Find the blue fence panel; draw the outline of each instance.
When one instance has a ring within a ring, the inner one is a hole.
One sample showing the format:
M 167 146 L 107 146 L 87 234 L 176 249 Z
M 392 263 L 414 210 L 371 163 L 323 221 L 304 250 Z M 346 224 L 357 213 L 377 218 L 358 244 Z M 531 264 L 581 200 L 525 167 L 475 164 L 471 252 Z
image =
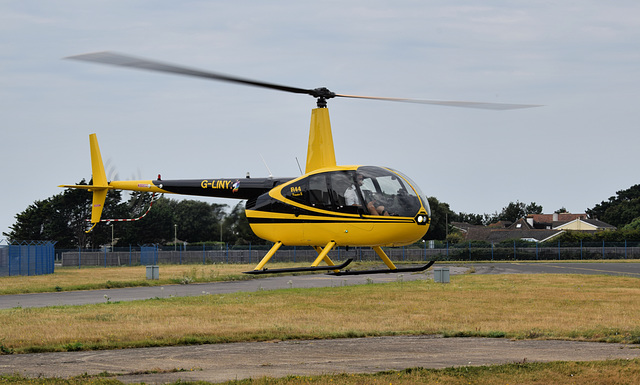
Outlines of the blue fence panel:
M 140 261 L 141 265 L 158 265 L 158 249 L 156 245 L 152 245 L 150 246 L 140 246 Z
M 12 276 L 21 275 L 28 276 L 48 274 L 52 274 L 54 271 L 55 247 L 54 249 L 55 242 L 45 241 L 23 241 L 21 242 L 12 242 L 5 245 L 0 245 L 0 276 Z

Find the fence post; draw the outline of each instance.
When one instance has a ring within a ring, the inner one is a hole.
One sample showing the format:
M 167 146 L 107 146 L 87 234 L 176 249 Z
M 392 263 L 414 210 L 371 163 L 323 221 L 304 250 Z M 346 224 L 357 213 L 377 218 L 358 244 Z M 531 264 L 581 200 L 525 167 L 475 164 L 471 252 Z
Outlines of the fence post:
M 203 249 L 202 260 L 203 266 L 205 263 L 205 245 L 203 242 Z
M 605 257 L 605 242 L 603 239 L 602 250 L 602 258 L 604 261 Z
M 536 260 L 539 260 L 539 251 L 538 246 L 539 248 L 539 242 L 536 242 Z
M 8 245 L 9 252 L 8 257 L 8 276 L 12 276 L 12 271 L 11 262 L 13 258 L 12 257 L 12 246 L 9 242 Z
M 624 256 L 625 254 L 625 259 L 627 259 L 627 241 L 625 238 L 625 251 Z
M 27 268 L 26 266 L 27 272 L 27 276 L 30 276 L 30 262 L 31 252 L 31 248 L 28 244 L 26 245 L 27 251 L 27 264 L 26 262 Z
M 583 258 L 583 241 L 581 238 L 580 243 L 580 251 L 581 261 Z
M 39 253 L 40 255 L 38 248 L 35 249 L 36 254 L 34 260 L 35 271 L 35 275 L 39 275 L 38 272 L 38 265 Z
M 81 266 L 81 249 L 79 245 L 78 250 L 78 267 L 80 270 Z
M 491 259 L 493 263 L 494 260 L 494 244 L 492 241 L 491 246 L 491 254 L 492 258 Z
M 559 260 L 561 259 L 560 254 L 560 241 L 558 241 L 558 260 Z
M 514 261 L 517 260 L 517 256 L 516 252 L 517 254 L 516 246 L 516 242 L 514 239 L 513 243 L 514 249 Z

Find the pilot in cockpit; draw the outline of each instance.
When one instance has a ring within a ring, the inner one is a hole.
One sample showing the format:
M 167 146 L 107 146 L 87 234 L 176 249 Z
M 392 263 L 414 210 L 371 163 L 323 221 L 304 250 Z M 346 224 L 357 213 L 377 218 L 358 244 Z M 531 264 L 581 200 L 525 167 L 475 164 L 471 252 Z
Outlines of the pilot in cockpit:
M 362 206 L 360 199 L 357 193 L 355 184 L 353 184 L 347 188 L 344 194 L 345 200 L 345 204 L 348 206 Z M 366 210 L 372 215 L 389 215 L 384 206 L 379 203 L 374 199 L 366 203 Z M 358 186 L 362 186 L 364 178 L 362 174 L 357 174 L 356 179 Z

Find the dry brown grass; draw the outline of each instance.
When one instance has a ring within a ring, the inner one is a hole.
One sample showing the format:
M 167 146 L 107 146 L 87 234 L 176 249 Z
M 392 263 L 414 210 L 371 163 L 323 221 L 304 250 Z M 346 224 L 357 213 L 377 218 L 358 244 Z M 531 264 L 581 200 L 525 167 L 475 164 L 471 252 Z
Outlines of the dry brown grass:
M 0 295 L 42 292 L 97 289 L 113 287 L 163 285 L 179 283 L 186 278 L 194 282 L 207 282 L 237 279 L 251 279 L 251 276 L 243 275 L 242 272 L 253 269 L 253 265 L 218 264 L 214 265 L 160 265 L 160 280 L 146 280 L 146 266 L 122 267 L 94 267 L 78 269 L 77 267 L 56 267 L 54 274 L 35 276 L 16 276 L 0 278 Z
M 611 385 L 638 384 L 640 376 L 640 360 L 612 360 L 614 361 L 593 362 L 518 363 L 477 367 L 464 367 L 441 369 L 409 369 L 398 372 L 385 372 L 373 374 L 350 374 L 315 376 L 291 376 L 277 380 L 265 378 L 243 382 L 230 381 L 224 384 L 242 384 L 263 385 L 270 384 L 287 385 L 310 384 L 363 385 L 385 385 L 390 384 L 399 385 L 422 384 L 459 385 L 477 384 L 490 385 L 519 384 L 524 385 L 589 384 Z
M 403 334 L 434 334 L 529 338 L 553 338 L 614 341 L 640 342 L 640 286 L 635 278 L 603 276 L 517 275 L 452 276 L 450 284 L 438 284 L 431 281 L 404 282 L 319 289 L 293 289 L 153 300 L 69 307 L 13 309 L 0 311 L 1 338 L 0 345 L 18 351 L 63 350 L 238 341 L 303 338 L 325 338 Z

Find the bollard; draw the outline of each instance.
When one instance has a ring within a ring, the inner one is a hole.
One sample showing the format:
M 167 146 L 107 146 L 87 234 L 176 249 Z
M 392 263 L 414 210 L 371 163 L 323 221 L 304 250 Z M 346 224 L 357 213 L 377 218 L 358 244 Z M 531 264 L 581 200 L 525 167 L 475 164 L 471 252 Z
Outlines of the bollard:
M 159 266 L 157 265 L 150 265 L 146 266 L 146 276 L 147 280 L 158 280 L 159 278 Z
M 436 267 L 438 268 L 434 268 L 434 280 L 435 282 L 444 283 L 449 283 L 450 278 L 450 274 L 449 267 Z

